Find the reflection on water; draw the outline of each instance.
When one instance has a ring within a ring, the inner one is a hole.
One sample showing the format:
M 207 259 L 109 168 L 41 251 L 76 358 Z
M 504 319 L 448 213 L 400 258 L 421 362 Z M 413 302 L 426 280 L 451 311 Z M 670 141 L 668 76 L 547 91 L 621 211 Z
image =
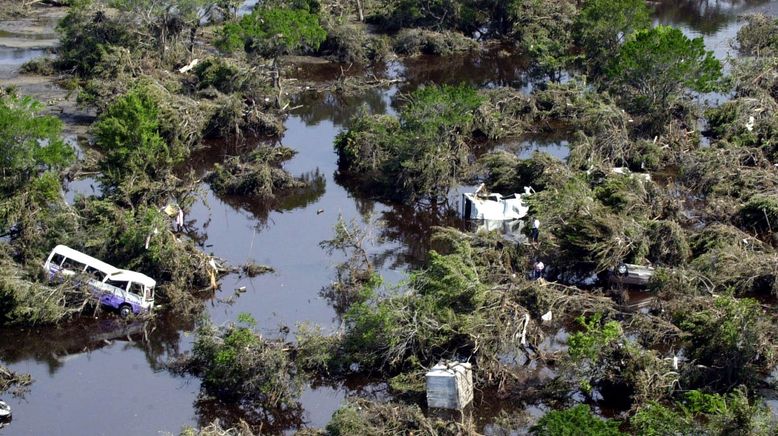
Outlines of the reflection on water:
M 14 420 L 8 434 L 153 434 L 162 429 L 177 430 L 181 425 L 192 421 L 192 404 L 199 390 L 199 382 L 195 379 L 173 377 L 163 369 L 165 362 L 190 345 L 180 334 L 192 328 L 192 324 L 184 320 L 163 317 L 151 323 L 127 322 L 116 318 L 98 319 L 86 318 L 54 328 L 8 329 L 0 331 L 0 359 L 15 371 L 32 374 L 33 382 L 30 391 L 22 398 L 3 398 L 14 410 Z
M 307 126 L 314 126 L 325 120 L 331 122 L 336 126 L 341 127 L 346 126 L 349 120 L 362 110 L 375 114 L 393 113 L 390 108 L 392 96 L 396 93 L 396 88 L 387 90 L 372 88 L 359 95 L 341 95 L 330 92 L 321 94 L 310 92 L 301 95 L 293 101 L 292 106 L 301 106 L 294 111 L 294 116 L 298 118 Z
M 423 84 L 429 83 L 448 84 L 468 83 L 476 87 L 484 87 L 491 88 L 505 86 L 509 86 L 527 91 L 531 90 L 531 84 L 541 78 L 532 76 L 528 71 L 528 59 L 521 55 L 509 52 L 497 47 L 485 52 L 475 52 L 459 56 L 446 56 L 440 57 L 424 55 L 409 59 L 405 63 L 405 68 L 402 73 L 407 81 L 400 86 L 401 92 L 408 92 Z
M 738 16 L 759 10 L 759 6 L 767 4 L 770 0 L 666 0 L 653 3 L 655 20 L 659 23 L 687 27 L 702 35 L 709 36 L 721 30 L 730 23 L 734 22 Z
M 44 49 L 29 49 L 9 48 L 0 46 L 0 65 L 5 68 L 12 67 L 17 67 L 33 59 L 43 56 L 48 52 Z
M 516 140 L 512 140 L 499 144 L 494 149 L 501 150 L 517 155 L 520 159 L 527 159 L 531 157 L 533 153 L 538 152 L 546 153 L 560 160 L 565 160 L 569 157 L 570 151 L 570 144 L 569 140 L 573 137 L 574 132 L 563 128 L 554 128 L 551 132 L 535 133 L 524 135 Z
M 706 48 L 712 51 L 717 58 L 723 62 L 729 57 L 735 57 L 738 52 L 734 49 L 737 32 L 743 24 L 742 20 L 738 20 L 738 16 L 762 12 L 775 15 L 778 11 L 778 2 L 771 2 L 767 0 L 683 0 L 679 1 L 667 0 L 655 3 L 655 23 L 675 26 L 682 30 L 689 37 L 703 37 Z M 715 102 L 722 101 L 723 96 L 717 95 L 707 95 L 703 96 Z M 728 71 L 729 65 L 725 63 L 725 71 Z

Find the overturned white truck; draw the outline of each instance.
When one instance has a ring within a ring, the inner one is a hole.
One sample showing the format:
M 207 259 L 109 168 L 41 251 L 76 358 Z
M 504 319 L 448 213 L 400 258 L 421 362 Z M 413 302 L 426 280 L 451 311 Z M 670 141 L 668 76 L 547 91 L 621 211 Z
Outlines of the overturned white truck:
M 523 198 L 532 194 L 535 191 L 530 187 L 524 187 L 525 192 L 521 194 L 516 193 L 505 196 L 498 193 L 487 193 L 482 183 L 474 193 L 464 193 L 462 204 L 462 215 L 464 219 L 495 221 L 515 220 L 525 217 L 529 211 L 529 207 L 524 203 Z

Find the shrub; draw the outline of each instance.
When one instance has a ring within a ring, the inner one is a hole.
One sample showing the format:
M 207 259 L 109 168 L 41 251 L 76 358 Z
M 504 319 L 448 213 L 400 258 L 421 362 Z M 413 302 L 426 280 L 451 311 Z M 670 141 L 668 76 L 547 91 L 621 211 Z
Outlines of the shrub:
M 564 436 L 583 435 L 583 434 L 595 436 L 615 436 L 623 434 L 618 429 L 620 423 L 618 421 L 599 418 L 592 413 L 588 405 L 579 404 L 571 408 L 560 411 L 552 411 L 545 414 L 531 430 L 531 434 L 543 436 Z
M 0 160 L 2 167 L 0 174 L 0 191 L 7 196 L 46 169 L 57 170 L 62 169 L 73 161 L 75 153 L 60 137 L 62 123 L 57 117 L 39 114 L 43 108 L 41 104 L 29 97 L 0 96 Z
M 761 370 L 771 366 L 774 356 L 769 337 L 772 328 L 764 322 L 760 306 L 756 301 L 749 299 L 736 299 L 732 297 L 718 297 L 711 308 L 694 312 L 680 311 L 674 314 L 676 325 L 690 334 L 687 350 L 689 358 L 698 364 L 688 368 L 684 375 L 690 386 L 712 386 L 725 391 L 741 384 L 751 384 L 757 380 L 757 375 Z
M 477 42 L 459 33 L 447 31 L 441 32 L 419 29 L 404 29 L 398 33 L 394 40 L 393 48 L 396 53 L 406 55 L 415 55 L 420 53 L 432 55 L 449 55 L 453 53 L 474 50 L 478 46 Z
M 169 171 L 173 165 L 181 160 L 182 156 L 178 150 L 172 150 L 160 134 L 159 111 L 157 104 L 145 87 L 137 87 L 118 99 L 101 115 L 93 127 L 97 148 L 104 153 L 105 158 L 102 162 L 103 178 L 108 189 L 113 189 L 130 177 L 144 176 L 151 180 L 159 180 L 164 172 Z
M 706 50 L 702 38 L 689 39 L 678 29 L 666 26 L 658 26 L 649 30 L 645 30 L 634 33 L 630 39 L 622 45 L 617 56 L 608 68 L 608 75 L 633 110 L 659 115 L 687 88 L 700 92 L 708 92 L 719 89 L 722 75 L 721 65 L 711 52 Z
M 584 4 L 575 20 L 574 33 L 578 46 L 585 50 L 590 70 L 596 73 L 601 73 L 611 58 L 617 55 L 620 46 L 633 32 L 645 29 L 650 26 L 650 10 L 643 0 L 591 0 L 584 3 Z
M 737 34 L 737 39 L 741 53 L 754 56 L 773 56 L 778 54 L 778 19 L 760 14 L 746 16 L 747 24 L 741 27 Z
M 778 196 L 774 195 L 758 194 L 750 198 L 740 210 L 737 218 L 743 227 L 759 232 L 778 232 Z
M 208 323 L 198 329 L 197 336 L 188 365 L 190 371 L 202 377 L 205 390 L 223 399 L 256 408 L 265 409 L 282 409 L 296 406 L 302 387 L 302 379 L 282 343 L 264 340 L 249 327 L 231 325 L 221 331 Z
M 283 54 L 294 52 L 305 49 L 317 50 L 328 34 L 321 26 L 318 17 L 305 9 L 294 9 L 282 7 L 267 7 L 263 6 L 254 9 L 251 14 L 243 16 L 238 22 L 229 22 L 223 26 L 215 43 L 217 47 L 226 52 L 231 52 L 242 49 L 247 52 L 275 58 Z
M 441 198 L 463 178 L 469 166 L 470 149 L 466 141 L 478 130 L 476 112 L 482 102 L 482 97 L 472 88 L 465 86 L 423 87 L 410 95 L 398 118 L 387 116 L 373 116 L 363 113 L 353 119 L 349 130 L 338 135 L 335 141 L 340 171 L 356 176 L 362 183 L 361 189 L 371 190 L 384 197 L 408 200 Z
M 87 78 L 93 76 L 94 72 L 103 66 L 106 54 L 111 46 L 125 48 L 132 52 L 141 46 L 140 34 L 131 32 L 132 27 L 114 18 L 110 17 L 106 11 L 94 5 L 90 2 L 78 2 L 74 6 L 68 9 L 68 13 L 58 24 L 57 29 L 61 36 L 60 43 L 59 56 L 55 64 L 59 70 L 71 71 L 79 76 Z

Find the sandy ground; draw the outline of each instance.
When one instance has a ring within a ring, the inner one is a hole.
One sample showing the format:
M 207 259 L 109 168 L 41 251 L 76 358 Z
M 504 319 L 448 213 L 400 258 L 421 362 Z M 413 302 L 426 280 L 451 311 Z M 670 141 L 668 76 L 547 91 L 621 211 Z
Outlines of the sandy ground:
M 51 56 L 58 45 L 58 35 L 55 28 L 57 23 L 67 12 L 65 8 L 45 7 L 33 9 L 29 16 L 4 20 L 0 20 L 0 86 L 15 88 L 19 94 L 32 96 L 46 105 L 46 112 L 60 117 L 65 124 L 64 129 L 66 134 L 83 135 L 94 117 L 94 113 L 77 107 L 75 94 L 68 91 L 57 84 L 57 77 L 23 74 L 19 72 L 23 64 L 38 57 Z

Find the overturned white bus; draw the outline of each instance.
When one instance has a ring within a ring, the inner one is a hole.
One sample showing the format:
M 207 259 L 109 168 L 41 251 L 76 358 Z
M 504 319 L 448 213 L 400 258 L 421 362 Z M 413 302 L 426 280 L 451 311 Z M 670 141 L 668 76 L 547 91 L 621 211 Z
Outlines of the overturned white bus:
M 154 305 L 154 289 L 157 282 L 146 275 L 132 271 L 120 269 L 64 245 L 57 245 L 51 252 L 43 266 L 44 270 L 49 274 L 50 279 L 79 276 L 85 277 L 80 283 L 85 283 L 92 294 L 96 296 L 101 304 L 118 310 L 121 317 L 127 317 L 132 313 L 137 314 L 151 310 Z

